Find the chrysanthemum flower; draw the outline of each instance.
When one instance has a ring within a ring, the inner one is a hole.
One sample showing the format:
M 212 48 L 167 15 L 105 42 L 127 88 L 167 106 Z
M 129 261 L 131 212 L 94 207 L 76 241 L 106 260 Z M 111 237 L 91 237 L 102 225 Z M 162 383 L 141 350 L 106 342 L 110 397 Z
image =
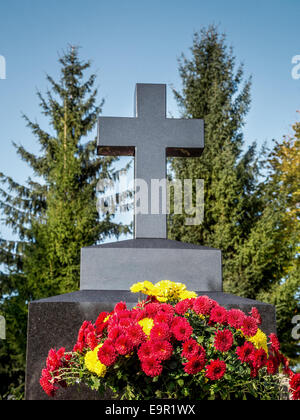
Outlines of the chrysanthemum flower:
M 151 332 L 154 325 L 154 323 L 153 319 L 149 318 L 144 318 L 138 322 L 138 324 L 142 329 L 145 335 L 148 336 L 149 336 Z
M 113 341 L 114 341 L 119 337 L 124 334 L 124 329 L 118 326 L 115 326 L 109 330 L 108 334 L 108 338 Z
M 126 311 L 127 310 L 127 306 L 125 302 L 119 302 L 115 307 L 114 312 L 117 313 L 122 311 Z
M 141 326 L 137 324 L 133 325 L 127 329 L 126 333 L 128 337 L 131 341 L 134 347 L 135 346 L 139 346 L 142 342 L 146 341 L 146 336 Z
M 190 309 L 194 306 L 193 305 L 194 300 L 190 299 L 186 299 L 177 303 L 175 307 L 175 310 L 178 315 L 183 315 L 187 313 L 189 309 Z
M 133 347 L 132 343 L 129 338 L 125 335 L 122 335 L 116 339 L 115 348 L 117 352 L 121 355 L 126 355 L 130 353 L 132 351 Z
M 154 323 L 156 324 L 163 323 L 168 325 L 172 322 L 173 318 L 173 316 L 165 312 L 161 311 L 154 317 Z
M 255 336 L 258 330 L 258 326 L 256 320 L 252 317 L 248 316 L 248 317 L 246 316 L 243 322 L 241 329 L 243 333 L 246 337 L 251 337 Z
M 64 356 L 65 352 L 65 348 L 62 348 L 57 351 L 53 349 L 52 349 L 49 351 L 46 363 L 47 370 L 51 372 L 55 372 L 57 370 L 61 367 L 62 367 L 62 359 Z
M 97 339 L 95 331 L 94 331 L 92 332 L 91 332 L 87 335 L 86 342 L 88 346 L 91 350 L 94 350 L 97 346 L 99 344 Z
M 188 299 L 190 300 L 195 299 L 197 298 L 197 294 L 195 292 L 191 291 L 188 291 L 186 290 L 179 293 L 179 299 L 184 300 Z
M 268 343 L 266 334 L 264 333 L 259 329 L 258 328 L 256 335 L 255 335 L 252 337 L 248 337 L 247 340 L 253 343 L 256 349 L 264 349 L 267 354 L 268 354 Z
M 204 348 L 197 343 L 196 340 L 192 339 L 190 339 L 183 343 L 183 346 L 182 357 L 187 359 L 189 360 L 196 356 L 204 357 L 205 358 L 206 357 L 206 353 Z
M 168 324 L 162 323 L 158 323 L 160 324 L 155 324 L 151 330 L 150 337 L 153 340 L 169 340 L 171 336 L 170 327 L 169 328 Z
M 232 328 L 239 329 L 242 327 L 245 317 L 245 314 L 240 310 L 236 309 L 232 309 L 228 311 L 227 316 L 227 321 L 228 323 Z
M 236 354 L 241 362 L 242 363 L 247 363 L 250 361 L 251 357 L 255 350 L 255 348 L 253 344 L 249 342 L 244 342 L 246 343 L 242 346 L 237 348 Z
M 146 359 L 142 363 L 142 369 L 147 376 L 154 377 L 161 375 L 163 368 L 160 361 L 158 361 L 155 357 L 151 357 Z
M 98 358 L 102 364 L 103 364 L 108 367 L 114 364 L 117 359 L 117 355 L 114 346 L 106 342 L 105 342 L 98 352 Z
M 153 357 L 153 351 L 152 344 L 149 340 L 148 342 L 143 343 L 138 351 L 138 356 L 141 362 L 143 362 L 147 359 Z
M 132 323 L 132 320 L 129 318 L 121 318 L 119 322 L 119 327 L 126 329 L 131 327 Z
M 276 334 L 273 333 L 269 335 L 270 340 L 271 342 L 272 350 L 273 350 L 278 353 L 280 349 L 280 343 L 278 339 Z
M 161 361 L 165 361 L 170 359 L 173 353 L 173 348 L 170 342 L 166 340 L 161 341 L 161 340 L 157 341 L 153 341 L 152 344 L 152 348 L 153 356 L 159 360 Z
M 260 314 L 257 308 L 253 307 L 250 313 L 250 314 L 256 321 L 259 327 L 262 323 L 262 319 Z
M 201 356 L 193 356 L 188 362 L 184 364 L 184 371 L 189 374 L 191 375 L 195 375 L 204 369 L 206 362 L 206 361 L 205 357 Z
M 207 296 L 200 296 L 194 301 L 193 305 L 193 309 L 198 315 L 202 315 L 206 316 L 210 314 L 211 311 L 214 306 L 214 302 Z
M 214 342 L 214 346 L 218 351 L 223 352 L 227 352 L 232 348 L 233 342 L 233 335 L 231 331 L 226 329 L 222 331 L 217 331 Z
M 290 380 L 290 388 L 292 392 L 292 400 L 299 400 L 300 398 L 300 375 L 299 373 L 297 374 L 293 374 Z
M 256 348 L 250 357 L 250 360 L 253 367 L 253 368 L 258 370 L 261 369 L 266 366 L 267 362 L 267 356 L 266 352 L 262 349 L 256 350 Z
M 152 318 L 152 319 L 157 315 L 160 310 L 160 304 L 158 303 L 150 303 L 145 306 L 145 317 Z
M 55 395 L 58 389 L 58 387 L 54 385 L 54 380 L 52 377 L 51 373 L 46 369 L 45 368 L 42 372 L 42 375 L 40 379 L 40 384 L 45 393 L 50 397 L 55 397 Z
M 187 341 L 191 336 L 193 332 L 193 329 L 189 323 L 185 318 L 177 317 L 180 319 L 174 321 L 172 325 L 172 332 L 175 337 L 178 341 Z
M 159 305 L 159 312 L 163 312 L 170 316 L 171 317 L 173 317 L 175 313 L 175 311 L 172 305 L 164 303 L 160 304 Z
M 268 374 L 273 375 L 277 374 L 279 366 L 277 358 L 271 355 L 270 355 L 267 361 L 267 370 Z
M 100 362 L 98 358 L 98 353 L 99 351 L 102 346 L 102 344 L 98 346 L 94 349 L 95 350 L 87 353 L 85 357 L 85 366 L 90 372 L 94 373 L 98 376 L 100 377 L 104 377 L 106 373 L 107 369 L 105 365 Z
M 227 313 L 228 311 L 224 308 L 220 306 L 216 305 L 211 311 L 210 316 L 210 323 L 217 323 L 223 325 L 225 325 L 227 322 Z
M 188 359 L 188 360 L 194 357 L 195 356 L 197 356 L 199 349 L 199 344 L 193 339 L 189 339 L 183 343 L 183 346 L 182 357 Z
M 214 381 L 219 380 L 223 378 L 226 372 L 226 364 L 225 362 L 218 359 L 216 360 L 211 361 L 209 365 L 207 365 L 206 370 L 206 377 L 211 380 Z

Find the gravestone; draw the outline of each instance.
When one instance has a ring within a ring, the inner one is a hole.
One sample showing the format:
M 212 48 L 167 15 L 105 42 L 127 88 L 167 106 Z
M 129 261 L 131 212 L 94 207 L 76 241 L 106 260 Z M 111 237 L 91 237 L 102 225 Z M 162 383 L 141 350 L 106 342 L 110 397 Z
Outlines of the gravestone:
M 149 211 L 140 213 L 137 199 L 135 199 L 135 238 L 131 240 L 84 248 L 81 253 L 81 268 L 80 291 L 29 303 L 29 315 L 26 384 L 26 399 L 49 399 L 40 388 L 39 380 L 49 349 L 64 347 L 68 350 L 72 349 L 77 337 L 78 330 L 84 320 L 95 321 L 101 311 L 112 311 L 117 302 L 125 300 L 130 308 L 137 304 L 137 297 L 129 292 L 129 287 L 135 282 L 147 280 L 154 282 L 166 279 L 183 282 L 192 290 L 197 291 L 199 295 L 207 295 L 228 309 L 238 308 L 248 313 L 254 305 L 260 311 L 263 320 L 262 329 L 267 333 L 276 332 L 276 323 L 275 308 L 271 305 L 223 293 L 222 288 L 222 258 L 221 251 L 216 249 L 167 240 L 167 229 L 166 210 L 163 206 L 153 214 Z M 147 186 L 148 203 L 151 202 L 151 180 L 156 179 L 166 179 L 166 156 L 191 157 L 200 156 L 204 148 L 204 124 L 202 120 L 172 119 L 166 118 L 166 86 L 154 84 L 137 84 L 135 95 L 135 118 L 119 118 L 103 117 L 99 118 L 98 143 L 98 153 L 102 155 L 135 155 L 135 179 L 142 179 Z M 59 393 L 56 399 L 99 399 L 98 395 L 84 388 L 78 389 L 70 388 Z

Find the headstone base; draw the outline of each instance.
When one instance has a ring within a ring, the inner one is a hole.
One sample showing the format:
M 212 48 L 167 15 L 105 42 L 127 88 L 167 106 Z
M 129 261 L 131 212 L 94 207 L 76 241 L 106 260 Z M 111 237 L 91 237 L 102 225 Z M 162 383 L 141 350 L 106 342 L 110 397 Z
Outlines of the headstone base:
M 82 291 L 41 300 L 30 303 L 29 308 L 28 342 L 27 353 L 26 389 L 25 400 L 50 400 L 42 390 L 39 384 L 40 375 L 45 363 L 50 348 L 56 348 L 65 347 L 67 351 L 72 349 L 76 341 L 78 332 L 84 320 L 95 321 L 100 312 L 104 311 L 111 312 L 118 301 L 125 301 L 130 309 L 137 304 L 138 296 L 126 291 Z M 198 292 L 199 295 L 207 295 L 228 309 L 238 308 L 248 313 L 253 306 L 257 307 L 263 318 L 262 330 L 266 333 L 276 332 L 276 318 L 274 306 L 260 302 L 220 292 Z M 84 387 L 72 388 L 59 391 L 56 400 L 100 400 L 99 395 Z

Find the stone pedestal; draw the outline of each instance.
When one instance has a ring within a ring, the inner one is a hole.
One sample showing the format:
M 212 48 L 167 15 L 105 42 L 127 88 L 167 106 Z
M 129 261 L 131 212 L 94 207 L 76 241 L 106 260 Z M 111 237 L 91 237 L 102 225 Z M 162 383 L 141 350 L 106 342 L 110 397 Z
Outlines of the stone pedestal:
M 30 303 L 29 308 L 28 342 L 27 355 L 26 390 L 26 400 L 45 400 L 50 399 L 43 392 L 39 384 L 40 375 L 50 348 L 57 348 L 64 347 L 68 350 L 72 350 L 77 338 L 78 331 L 84 320 L 95 321 L 99 313 L 103 311 L 112 311 L 116 303 L 125 300 L 130 308 L 136 305 L 139 296 L 132 294 L 128 291 L 88 290 L 54 297 Z M 238 308 L 248 313 L 254 305 L 261 313 L 263 321 L 262 330 L 268 334 L 276 331 L 275 308 L 271 305 L 219 292 L 198 292 L 199 295 L 207 295 L 228 309 Z M 60 400 L 95 400 L 100 399 L 98 394 L 82 387 L 80 389 L 72 388 L 61 390 L 55 399 Z
M 187 284 L 189 290 L 222 291 L 222 254 L 220 250 L 181 242 L 163 239 L 137 239 L 100 245 L 81 249 L 81 290 L 128 290 L 132 284 L 146 280 L 156 283 L 161 280 L 168 280 Z

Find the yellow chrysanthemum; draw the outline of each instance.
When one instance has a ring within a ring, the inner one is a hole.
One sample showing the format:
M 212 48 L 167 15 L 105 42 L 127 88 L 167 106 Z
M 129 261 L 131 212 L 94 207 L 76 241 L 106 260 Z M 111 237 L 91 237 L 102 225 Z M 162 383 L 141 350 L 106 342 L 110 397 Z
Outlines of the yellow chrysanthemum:
M 264 334 L 259 328 L 255 336 L 251 337 L 247 337 L 247 340 L 253 343 L 256 349 L 264 349 L 268 355 L 268 346 L 267 344 L 268 342 L 266 334 Z
M 155 296 L 159 302 L 163 303 L 169 301 L 178 301 L 197 297 L 196 293 L 186 290 L 186 285 L 179 283 L 172 282 L 169 280 L 162 280 L 154 285 L 150 282 L 146 281 L 134 284 L 131 288 L 131 292 L 136 293 L 141 293 L 152 296 Z
M 144 332 L 147 336 L 150 336 L 151 331 L 154 325 L 154 323 L 153 319 L 149 318 L 144 318 L 138 323 L 142 328 Z
M 190 299 L 195 298 L 197 298 L 197 294 L 195 292 L 189 291 L 184 291 L 180 293 L 180 300 Z
M 140 282 L 133 285 L 130 290 L 131 290 L 132 293 L 141 293 L 149 295 L 155 295 L 151 292 L 153 292 L 154 286 L 151 282 L 147 281 L 143 281 L 145 282 Z
M 101 363 L 98 358 L 98 352 L 101 347 L 102 347 L 102 343 L 93 350 L 95 351 L 90 351 L 86 354 L 85 359 L 85 366 L 90 372 L 94 373 L 99 377 L 104 377 L 107 369 L 106 366 Z

